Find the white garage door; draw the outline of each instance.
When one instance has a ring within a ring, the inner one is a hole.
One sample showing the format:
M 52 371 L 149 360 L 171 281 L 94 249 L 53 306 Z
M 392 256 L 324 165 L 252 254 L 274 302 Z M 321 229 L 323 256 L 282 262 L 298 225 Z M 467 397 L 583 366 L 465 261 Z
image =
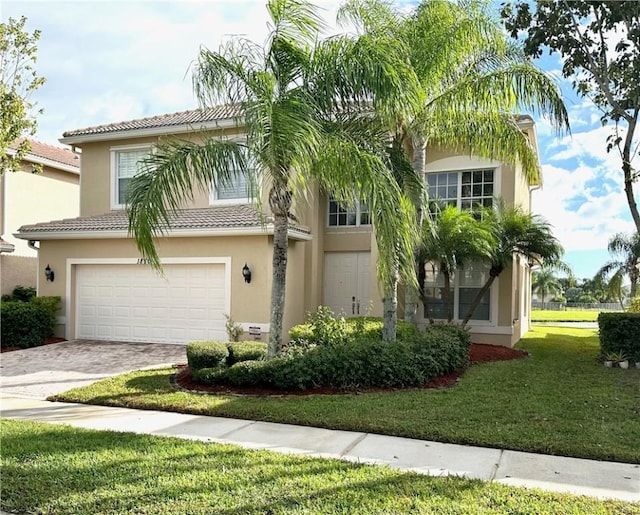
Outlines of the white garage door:
M 84 264 L 76 266 L 76 338 L 138 342 L 185 343 L 196 340 L 227 340 L 224 314 L 228 311 L 224 264 L 175 264 L 163 265 L 165 277 L 161 277 L 148 266 L 129 264 Z

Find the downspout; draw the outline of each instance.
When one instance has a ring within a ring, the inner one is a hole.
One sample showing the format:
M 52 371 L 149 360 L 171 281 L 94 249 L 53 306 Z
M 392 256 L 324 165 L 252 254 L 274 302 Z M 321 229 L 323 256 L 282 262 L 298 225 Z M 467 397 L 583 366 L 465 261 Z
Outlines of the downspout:
M 39 286 L 40 280 L 40 260 L 39 247 L 35 245 L 37 240 L 28 240 L 27 244 L 29 248 L 35 250 L 37 254 L 36 277 L 36 295 L 40 295 L 40 290 Z

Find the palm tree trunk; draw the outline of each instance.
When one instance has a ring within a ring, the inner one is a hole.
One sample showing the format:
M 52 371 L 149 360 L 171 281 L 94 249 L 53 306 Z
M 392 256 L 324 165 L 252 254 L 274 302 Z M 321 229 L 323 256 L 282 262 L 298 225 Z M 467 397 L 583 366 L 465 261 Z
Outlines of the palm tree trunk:
M 452 323 L 453 317 L 453 300 L 451 293 L 450 280 L 450 276 L 448 272 L 443 272 L 444 280 L 444 286 L 445 304 L 447 315 L 447 321 Z
M 417 322 L 416 318 L 418 306 L 419 292 L 412 284 L 407 284 L 405 290 L 405 313 L 404 320 L 409 323 L 416 326 Z M 412 167 L 414 171 L 418 176 L 423 177 L 426 157 L 426 141 L 422 138 L 415 136 L 412 141 L 413 145 L 412 156 Z M 414 259 L 416 263 L 416 273 L 419 274 L 418 254 L 417 249 L 414 249 Z M 426 206 L 418 206 L 418 213 L 422 213 Z M 417 222 L 420 226 L 422 223 L 422 215 L 420 214 Z
M 474 299 L 472 303 L 468 309 L 462 321 L 462 327 L 465 329 L 473 314 L 479 305 L 483 297 L 490 288 L 495 280 L 497 276 L 490 275 L 489 279 L 486 282 L 482 287 Z
M 398 276 L 396 272 L 391 280 L 386 293 L 383 299 L 383 341 L 392 341 L 396 339 L 397 333 L 397 307 L 398 301 L 397 297 L 398 281 Z
M 285 301 L 286 276 L 288 248 L 288 216 L 291 203 L 291 195 L 284 191 L 274 188 L 270 191 L 269 202 L 274 218 L 274 235 L 273 250 L 270 330 L 267 354 L 268 359 L 273 358 L 280 354 L 282 346 L 282 340 L 283 320 Z

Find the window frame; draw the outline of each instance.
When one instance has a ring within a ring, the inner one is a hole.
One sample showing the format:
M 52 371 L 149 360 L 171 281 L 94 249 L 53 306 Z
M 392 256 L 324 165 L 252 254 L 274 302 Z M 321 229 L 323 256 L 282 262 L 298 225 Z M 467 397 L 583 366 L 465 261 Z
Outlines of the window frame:
M 353 212 L 352 210 L 344 209 L 331 195 L 327 195 L 326 210 L 326 227 L 329 229 L 359 229 L 363 228 L 370 229 L 372 228 L 371 211 L 367 205 L 367 210 L 363 210 L 363 202 L 357 202 L 355 209 L 355 215 L 356 223 L 353 225 L 349 224 L 343 225 L 338 224 L 334 225 L 330 225 L 330 219 L 332 214 L 330 210 L 331 204 L 333 201 L 338 205 L 339 209 L 346 211 L 346 216 Z M 369 222 L 363 224 L 361 221 L 363 214 L 367 214 Z M 336 217 L 340 215 L 340 213 L 336 213 Z
M 212 181 L 209 197 L 209 206 L 242 205 L 251 204 L 260 189 L 259 187 L 258 172 L 259 174 L 257 163 L 253 169 L 255 173 L 256 180 L 254 196 L 252 196 L 250 191 L 246 192 L 248 193 L 246 197 L 240 197 L 225 199 L 218 199 L 217 197 L 218 189 Z M 240 144 L 246 144 L 246 139 L 239 138 L 230 140 Z M 247 176 L 247 185 L 250 186 L 250 178 Z
M 147 150 L 149 155 L 153 152 L 154 145 L 151 143 L 139 143 L 141 144 L 120 145 L 110 147 L 110 206 L 112 210 L 122 210 L 126 208 L 126 204 L 121 204 L 119 201 L 119 180 L 120 178 L 118 174 L 118 154 L 128 152 Z

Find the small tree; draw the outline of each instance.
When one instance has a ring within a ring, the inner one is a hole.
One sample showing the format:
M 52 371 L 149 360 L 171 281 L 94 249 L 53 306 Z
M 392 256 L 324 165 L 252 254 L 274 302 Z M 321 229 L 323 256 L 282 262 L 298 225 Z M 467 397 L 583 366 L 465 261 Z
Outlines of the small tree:
M 40 37 L 40 31 L 36 30 L 31 34 L 24 30 L 26 19 L 23 15 L 18 21 L 10 17 L 7 23 L 0 23 L 0 113 L 2 113 L 0 125 L 0 175 L 7 171 L 15 171 L 19 169 L 21 160 L 30 149 L 29 140 L 21 138 L 35 134 L 37 126 L 35 115 L 41 112 L 33 113 L 35 103 L 30 101 L 31 94 L 45 82 L 44 78 L 38 77 L 33 66 L 36 61 L 37 43 Z M 8 153 L 10 146 L 15 152 Z
M 555 274 L 554 268 L 550 266 L 543 266 L 540 270 L 534 271 L 532 281 L 532 291 L 540 293 L 542 298 L 542 308 L 545 309 L 545 298 L 548 293 L 557 295 L 562 293 L 562 287 Z
M 564 251 L 558 240 L 552 234 L 551 226 L 540 216 L 526 213 L 519 207 L 506 207 L 503 202 L 499 201 L 496 207 L 484 209 L 482 213 L 483 222 L 492 234 L 495 242 L 490 251 L 488 261 L 490 266 L 489 277 L 474 299 L 462 321 L 463 328 L 468 323 L 484 296 L 495 280 L 513 261 L 514 254 L 520 254 L 531 260 L 538 261 L 543 259 L 553 263 L 554 267 L 563 269 L 570 272 L 567 266 L 559 261 Z M 563 292 L 559 286 L 558 293 Z
M 637 287 L 640 280 L 640 233 L 636 233 L 630 236 L 623 233 L 618 233 L 609 240 L 608 247 L 609 253 L 617 259 L 612 260 L 606 263 L 597 273 L 594 280 L 601 281 L 603 285 L 608 283 L 618 275 L 621 286 L 622 276 L 628 276 L 630 283 L 630 294 L 631 298 L 635 298 L 637 291 Z M 611 279 L 606 279 L 612 271 L 613 275 Z

